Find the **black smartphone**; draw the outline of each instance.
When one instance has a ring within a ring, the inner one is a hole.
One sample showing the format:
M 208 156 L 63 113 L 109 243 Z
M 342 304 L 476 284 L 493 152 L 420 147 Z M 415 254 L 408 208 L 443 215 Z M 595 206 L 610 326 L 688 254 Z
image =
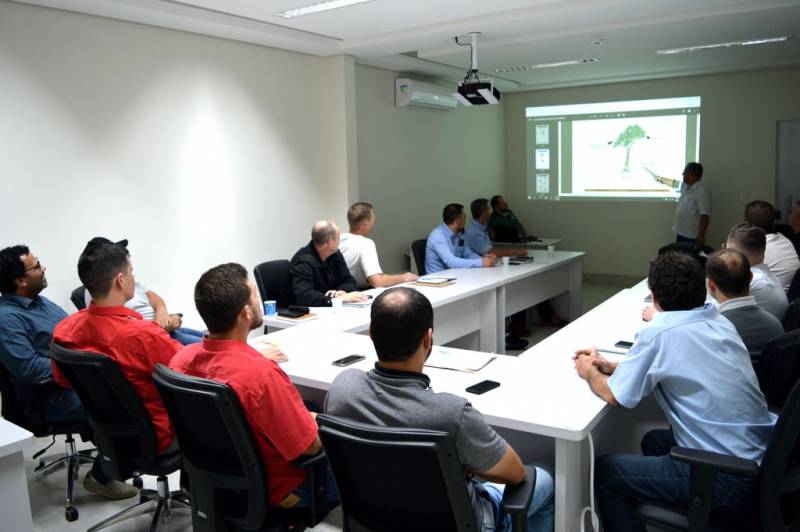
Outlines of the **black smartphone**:
M 614 344 L 616 348 L 629 349 L 633 346 L 633 342 L 626 341 L 622 340 L 620 340 Z
M 332 365 L 339 367 L 345 367 L 356 363 L 365 359 L 365 356 L 361 355 L 353 354 L 337 360 L 333 361 Z
M 651 303 L 652 301 L 652 294 L 648 294 L 644 299 L 645 302 Z
M 500 386 L 500 383 L 495 381 L 489 380 L 484 380 L 474 385 L 467 387 L 466 390 L 469 393 L 478 394 L 482 394 L 496 388 Z

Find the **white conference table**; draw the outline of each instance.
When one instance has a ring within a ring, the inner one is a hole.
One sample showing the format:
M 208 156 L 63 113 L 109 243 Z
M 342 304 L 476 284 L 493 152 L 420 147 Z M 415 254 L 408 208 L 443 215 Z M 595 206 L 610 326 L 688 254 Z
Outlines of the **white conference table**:
M 555 514 L 557 531 L 572 532 L 580 530 L 580 515 L 582 508 L 588 504 L 588 461 L 584 458 L 583 441 L 611 408 L 591 392 L 589 386 L 575 373 L 572 355 L 576 349 L 589 346 L 610 347 L 619 339 L 632 339 L 643 324 L 640 317 L 642 302 L 640 293 L 627 288 L 517 357 L 499 355 L 496 359 L 478 372 L 468 373 L 427 367 L 425 373 L 431 377 L 431 387 L 437 392 L 448 392 L 468 398 L 492 426 L 553 438 L 555 442 Z M 377 359 L 368 336 L 332 330 L 318 330 L 312 335 L 305 327 L 294 327 L 257 338 L 250 342 L 265 340 L 276 345 L 288 355 L 290 361 L 280 364 L 294 383 L 323 393 L 328 390 L 332 381 L 344 368 L 334 367 L 331 362 L 351 354 L 363 354 L 367 359 L 348 367 L 364 370 L 370 370 Z M 501 387 L 481 395 L 467 394 L 464 388 L 485 379 L 501 382 Z M 436 347 L 456 354 L 463 350 Z
M 494 242 L 493 245 L 504 247 L 524 247 L 528 249 L 545 249 L 549 246 L 553 245 L 554 246 L 563 240 L 559 238 L 541 238 L 537 240 L 525 242 Z
M 34 437 L 32 433 L 5 420 L 0 417 L 0 514 L 2 521 L 0 529 L 4 530 L 25 532 L 33 529 L 31 511 L 24 466 L 23 451 L 34 445 Z
M 572 321 L 580 316 L 582 304 L 582 252 L 558 251 L 551 254 L 545 251 L 531 250 L 528 255 L 534 258 L 533 263 L 482 268 L 445 270 L 436 274 L 456 277 L 456 283 L 443 287 L 418 286 L 413 283 L 405 283 L 423 293 L 431 302 L 435 310 L 434 339 L 437 344 L 446 344 L 477 331 L 479 340 L 476 346 L 480 351 L 504 353 L 505 349 L 505 317 L 555 297 L 558 311 Z M 370 307 L 312 307 L 311 312 L 317 315 L 317 319 L 301 322 L 286 321 L 276 317 L 265 317 L 263 324 L 270 328 L 281 329 L 297 327 L 311 327 L 322 330 L 364 333 L 369 329 Z M 384 289 L 371 289 L 365 292 L 376 297 Z

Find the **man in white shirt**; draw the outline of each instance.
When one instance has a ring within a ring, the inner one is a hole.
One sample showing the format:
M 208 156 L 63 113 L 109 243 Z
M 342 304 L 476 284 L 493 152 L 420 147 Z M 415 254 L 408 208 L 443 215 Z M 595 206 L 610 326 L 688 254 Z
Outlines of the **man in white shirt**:
M 750 283 L 750 292 L 760 307 L 782 321 L 789 304 L 787 297 L 780 282 L 764 262 L 764 253 L 766 245 L 766 234 L 760 227 L 747 223 L 742 223 L 733 227 L 728 236 L 726 244 L 726 248 L 738 251 L 745 255 L 750 263 L 752 275 L 752 279 Z
M 355 279 L 358 287 L 386 287 L 405 282 L 415 281 L 418 277 L 410 272 L 392 275 L 383 273 L 379 263 L 375 243 L 368 236 L 374 226 L 376 219 L 373 206 L 365 202 L 357 202 L 350 207 L 347 214 L 350 232 L 341 235 L 339 249 L 344 257 L 348 268 Z
M 760 199 L 747 204 L 744 215 L 745 221 L 763 229 L 766 234 L 766 245 L 764 262 L 780 281 L 784 291 L 788 291 L 795 273 L 800 269 L 800 259 L 792 242 L 785 236 L 775 230 L 775 223 L 776 215 L 773 205 Z
M 681 193 L 675 216 L 675 220 L 672 229 L 676 236 L 677 242 L 690 242 L 695 244 L 697 248 L 704 248 L 706 240 L 706 233 L 710 222 L 711 202 L 710 192 L 706 189 L 701 181 L 703 173 L 703 166 L 696 162 L 690 162 L 685 167 L 682 174 Z M 655 177 L 658 182 L 671 186 L 677 186 L 680 181 L 661 177 Z

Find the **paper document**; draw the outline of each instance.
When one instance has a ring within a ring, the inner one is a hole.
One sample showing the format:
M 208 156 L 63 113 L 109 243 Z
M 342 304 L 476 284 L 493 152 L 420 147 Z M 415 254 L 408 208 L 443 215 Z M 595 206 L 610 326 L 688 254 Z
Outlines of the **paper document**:
M 480 370 L 497 357 L 493 354 L 479 353 L 458 350 L 455 352 L 442 348 L 434 348 L 425 364 L 428 367 L 474 373 Z

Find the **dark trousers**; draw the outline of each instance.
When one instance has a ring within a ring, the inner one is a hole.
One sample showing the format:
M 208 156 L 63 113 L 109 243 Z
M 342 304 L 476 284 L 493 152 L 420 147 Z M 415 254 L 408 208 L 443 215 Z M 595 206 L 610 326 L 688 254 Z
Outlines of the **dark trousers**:
M 668 455 L 670 448 L 676 445 L 672 431 L 660 429 L 651 431 L 644 436 L 641 445 L 643 456 L 626 454 L 610 454 L 599 457 L 595 465 L 595 488 L 600 516 L 605 530 L 616 532 L 647 532 L 644 524 L 634 518 L 634 508 L 639 499 L 645 498 L 661 501 L 680 507 L 688 507 L 689 491 L 689 464 L 673 461 Z M 754 484 L 751 480 L 718 473 L 712 503 L 712 513 L 720 515 L 750 519 L 754 511 Z
M 676 242 L 681 242 L 696 243 L 696 238 L 690 238 L 679 235 L 677 235 L 676 238 Z

